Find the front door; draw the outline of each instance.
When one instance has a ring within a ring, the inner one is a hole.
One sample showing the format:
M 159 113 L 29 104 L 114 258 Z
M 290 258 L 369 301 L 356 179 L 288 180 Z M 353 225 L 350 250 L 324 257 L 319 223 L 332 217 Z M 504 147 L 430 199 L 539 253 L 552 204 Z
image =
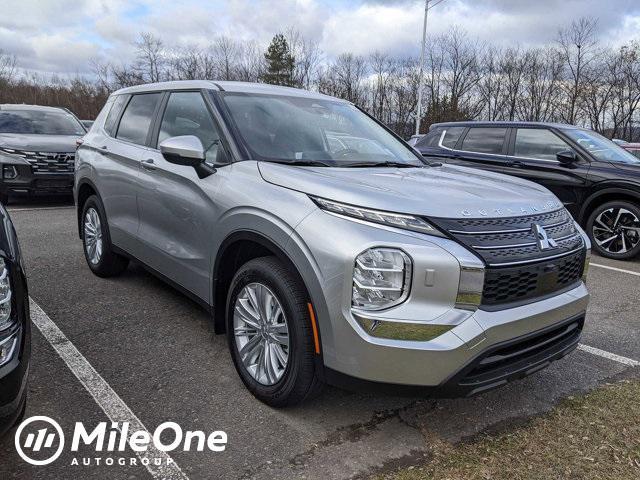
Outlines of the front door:
M 516 168 L 514 174 L 521 177 L 543 185 L 556 195 L 572 213 L 576 214 L 585 195 L 590 164 L 587 160 L 578 157 L 576 162 L 571 164 L 563 163 L 557 160 L 556 154 L 561 151 L 573 150 L 569 144 L 549 129 L 541 128 L 519 128 L 515 130 L 509 157 Z
M 138 194 L 138 203 L 140 219 L 139 238 L 146 248 L 140 260 L 205 301 L 209 301 L 210 287 L 209 279 L 211 270 L 210 259 L 211 239 L 215 221 L 220 210 L 213 199 L 221 181 L 221 176 L 214 174 L 201 180 L 192 167 L 176 165 L 168 162 L 157 148 L 149 148 L 140 164 L 140 188 Z M 208 163 L 214 164 L 220 147 L 221 150 L 219 131 L 199 91 L 183 91 L 170 93 L 160 121 L 157 140 L 153 142 L 154 147 L 171 136 L 194 135 L 200 139 L 204 147 Z

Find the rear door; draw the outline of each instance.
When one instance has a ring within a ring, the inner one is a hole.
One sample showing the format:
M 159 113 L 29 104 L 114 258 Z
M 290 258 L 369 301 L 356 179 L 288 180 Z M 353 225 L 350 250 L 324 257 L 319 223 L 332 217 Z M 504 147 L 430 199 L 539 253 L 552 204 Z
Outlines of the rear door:
M 585 194 L 590 163 L 579 156 L 577 162 L 569 165 L 559 162 L 555 156 L 559 151 L 574 150 L 571 145 L 550 129 L 537 127 L 521 127 L 512 129 L 509 150 L 509 157 L 514 167 L 515 175 L 543 185 L 555 194 L 572 213 L 578 210 L 579 205 Z
M 450 153 L 451 157 L 447 161 L 448 164 L 460 165 L 500 173 L 513 174 L 512 169 L 511 162 L 506 156 L 508 132 L 508 127 L 494 127 L 480 126 L 478 127 L 469 127 L 467 131 L 462 135 Z
M 96 167 L 97 180 L 109 223 L 110 234 L 114 244 L 135 255 L 137 248 L 138 213 L 137 204 L 137 184 L 139 173 L 139 164 L 142 154 L 145 149 L 152 120 L 161 97 L 160 92 L 151 94 L 123 95 L 117 97 L 105 124 L 106 134 L 96 147 L 102 160 Z

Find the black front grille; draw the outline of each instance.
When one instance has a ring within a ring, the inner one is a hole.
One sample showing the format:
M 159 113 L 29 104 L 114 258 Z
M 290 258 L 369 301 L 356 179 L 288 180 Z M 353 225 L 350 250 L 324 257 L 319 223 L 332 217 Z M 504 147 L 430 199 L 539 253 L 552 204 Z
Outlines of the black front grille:
M 483 305 L 492 306 L 507 303 L 523 301 L 549 294 L 562 289 L 579 281 L 582 275 L 585 258 L 584 252 L 580 251 L 573 254 L 553 260 L 511 267 L 487 269 L 485 276 L 485 283 L 482 301 Z
M 31 166 L 33 173 L 74 173 L 75 154 L 72 152 L 65 153 L 49 152 L 42 152 L 19 150 L 6 148 L 2 148 L 1 151 L 18 156 L 26 160 Z
M 516 264 L 525 261 L 533 260 L 570 252 L 579 248 L 583 245 L 582 237 L 575 227 L 572 217 L 565 208 L 548 213 L 518 217 L 469 219 L 430 219 L 463 244 L 477 253 L 490 265 Z M 538 246 L 536 236 L 533 230 L 535 224 L 544 228 L 548 237 L 557 243 L 558 247 L 542 251 Z
M 495 308 L 499 305 L 530 301 L 536 298 L 557 292 L 579 281 L 581 277 L 585 260 L 584 243 L 580 232 L 576 229 L 573 219 L 566 209 L 562 208 L 553 212 L 519 217 L 459 219 L 429 219 L 483 259 L 487 265 L 482 305 Z M 552 245 L 543 248 L 533 228 L 537 225 L 543 228 Z

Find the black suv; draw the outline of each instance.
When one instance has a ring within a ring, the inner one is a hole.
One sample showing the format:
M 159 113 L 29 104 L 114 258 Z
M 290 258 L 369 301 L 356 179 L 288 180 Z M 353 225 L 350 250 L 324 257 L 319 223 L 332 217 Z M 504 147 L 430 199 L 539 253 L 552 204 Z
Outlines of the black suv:
M 0 110 L 0 202 L 6 205 L 10 194 L 72 194 L 76 143 L 78 139 L 86 134 L 86 129 L 69 110 L 62 108 L 39 106 L 2 104 Z
M 452 122 L 432 125 L 428 134 L 421 138 L 415 146 L 424 156 L 437 157 L 443 162 L 512 175 L 536 182 L 546 187 L 562 200 L 566 207 L 589 234 L 594 250 L 605 257 L 623 259 L 634 257 L 640 252 L 640 160 L 604 137 L 590 130 L 562 124 L 522 122 Z

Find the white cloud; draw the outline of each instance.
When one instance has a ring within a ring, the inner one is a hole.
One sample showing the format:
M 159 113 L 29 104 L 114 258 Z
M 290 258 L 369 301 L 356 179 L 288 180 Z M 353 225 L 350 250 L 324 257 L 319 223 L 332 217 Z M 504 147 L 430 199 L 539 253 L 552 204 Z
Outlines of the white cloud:
M 365 55 L 377 49 L 397 55 L 418 55 L 424 0 L 90 0 L 3 0 L 0 18 L 0 49 L 16 54 L 23 68 L 48 72 L 86 73 L 90 71 L 89 59 L 93 57 L 120 62 L 133 58 L 133 42 L 140 31 L 150 31 L 161 37 L 167 45 L 205 44 L 222 34 L 245 40 L 256 40 L 264 47 L 275 33 L 293 27 L 309 38 L 317 41 L 329 58 L 347 51 Z M 469 35 L 491 43 L 532 45 L 553 42 L 558 28 L 583 15 L 599 18 L 599 33 L 605 45 L 617 45 L 638 37 L 640 22 L 640 3 L 636 0 L 495 0 L 445 0 L 430 12 L 428 30 L 431 36 L 443 33 L 455 25 L 465 30 Z

